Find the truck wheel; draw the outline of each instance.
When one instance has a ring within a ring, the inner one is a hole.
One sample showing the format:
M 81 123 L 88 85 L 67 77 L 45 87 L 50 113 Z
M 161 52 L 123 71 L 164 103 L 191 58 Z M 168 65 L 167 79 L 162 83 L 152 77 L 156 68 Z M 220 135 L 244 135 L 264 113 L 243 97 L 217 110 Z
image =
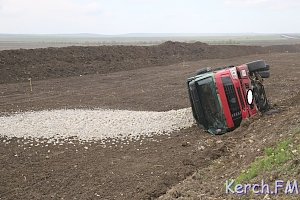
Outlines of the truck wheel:
M 255 71 L 267 71 L 271 68 L 270 67 L 267 63 L 265 68 L 262 68 Z
M 258 71 L 257 73 L 263 78 L 269 78 L 270 76 L 270 71 Z
M 266 64 L 266 68 L 263 70 L 266 71 L 270 69 L 270 65 L 268 64 Z
M 268 110 L 269 108 L 269 102 L 268 102 L 264 88 L 264 86 L 260 83 L 257 84 L 256 83 L 254 89 L 253 87 L 254 93 L 254 98 L 259 111 L 262 112 L 264 112 Z
M 208 68 L 204 68 L 202 69 L 198 69 L 200 70 L 196 71 L 196 75 L 198 75 L 206 73 L 210 71 L 210 69 Z
M 250 72 L 261 71 L 267 70 L 267 66 L 265 62 L 262 60 L 257 60 L 259 61 L 255 61 L 248 63 L 245 64 L 247 65 Z

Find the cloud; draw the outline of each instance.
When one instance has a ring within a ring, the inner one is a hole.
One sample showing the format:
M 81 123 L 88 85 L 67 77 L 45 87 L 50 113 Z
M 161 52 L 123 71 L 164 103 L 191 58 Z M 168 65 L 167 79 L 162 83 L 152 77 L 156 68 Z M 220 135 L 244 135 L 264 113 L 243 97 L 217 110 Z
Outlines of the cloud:
M 273 1 L 271 0 L 225 0 L 226 5 L 227 4 L 234 5 L 246 5 L 244 6 L 253 5 L 257 5 L 265 3 L 269 1 Z
M 225 0 L 225 4 L 230 6 L 243 7 L 262 7 L 267 9 L 282 10 L 287 10 L 291 8 L 300 7 L 300 1 L 296 0 L 284 0 L 286 1 L 278 0 Z
M 95 23 L 95 15 L 105 15 L 106 13 L 103 8 L 100 0 L 90 0 L 86 1 L 76 0 L 25 0 L 27 1 L 19 0 L 0 0 L 0 27 L 2 27 L 2 32 L 29 32 L 30 28 L 34 32 L 51 32 L 55 33 L 60 32 L 64 32 L 69 28 L 70 32 L 77 31 L 76 26 L 82 26 L 86 28 L 90 27 L 91 23 Z
M 300 1 L 292 0 L 218 0 L 206 1 L 188 0 L 186 1 L 178 0 L 83 0 L 0 0 L 0 33 L 91 33 L 114 34 L 133 32 L 224 32 L 268 32 L 280 30 L 294 32 L 300 28 L 296 25 L 300 18 L 299 12 L 300 6 Z
M 97 0 L 82 2 L 78 1 L 66 0 L 43 0 L 45 1 L 37 0 L 28 0 L 24 1 L 20 0 L 0 0 L 0 6 L 2 7 L 1 14 L 7 15 L 22 14 L 26 14 L 33 15 L 37 14 L 42 17 L 45 15 L 58 13 L 61 14 L 85 14 L 90 12 L 101 11 L 101 4 Z

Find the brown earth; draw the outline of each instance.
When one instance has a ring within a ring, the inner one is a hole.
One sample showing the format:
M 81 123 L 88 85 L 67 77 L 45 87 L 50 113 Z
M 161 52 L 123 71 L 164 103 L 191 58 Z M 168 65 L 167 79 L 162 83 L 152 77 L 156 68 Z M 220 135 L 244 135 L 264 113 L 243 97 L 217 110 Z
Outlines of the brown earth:
M 157 66 L 163 66 L 186 61 L 193 61 L 203 59 L 228 58 L 254 54 L 281 52 L 300 52 L 300 45 L 279 45 L 266 47 L 254 46 L 215 45 L 209 45 L 200 42 L 192 43 L 182 43 L 169 41 L 159 45 L 151 46 L 106 46 L 84 47 L 73 46 L 71 47 L 57 48 L 9 50 L 0 51 L 0 84 L 5 83 L 11 83 L 27 81 L 30 77 L 33 81 L 46 79 L 76 76 L 91 74 L 104 74 L 113 72 Z
M 236 166 L 232 169 L 233 164 L 237 165 L 250 163 L 260 152 L 256 149 L 263 149 L 266 145 L 270 145 L 278 140 L 277 134 L 284 132 L 284 128 L 299 125 L 300 53 L 272 53 L 222 59 L 207 59 L 170 65 L 130 68 L 125 70 L 121 68 L 116 72 L 33 81 L 33 92 L 31 92 L 28 82 L 18 83 L 0 84 L 0 114 L 4 114 L 18 111 L 86 107 L 90 108 L 101 107 L 140 110 L 152 110 L 159 111 L 189 107 L 186 90 L 185 80 L 199 68 L 206 66 L 220 66 L 245 63 L 252 60 L 265 59 L 271 66 L 271 78 L 265 81 L 265 87 L 272 103 L 276 104 L 280 112 L 270 116 L 264 116 L 249 124 L 223 136 L 211 136 L 195 126 L 172 134 L 168 136 L 157 136 L 126 144 L 115 143 L 109 140 L 105 149 L 99 142 L 89 143 L 79 143 L 59 145 L 38 143 L 18 138 L 8 140 L 4 137 L 0 138 L 0 199 L 154 199 L 168 192 L 164 198 L 188 197 L 209 199 L 205 197 L 220 198 L 226 198 L 222 192 L 215 192 L 216 188 L 211 185 L 218 183 L 217 188 L 221 186 L 232 173 L 237 173 Z M 205 180 L 199 179 L 198 175 L 192 180 L 199 180 L 196 187 L 193 183 L 190 190 L 187 188 L 179 189 L 175 186 L 201 169 L 207 169 Z M 65 57 L 60 54 L 69 48 L 47 50 L 57 52 L 57 56 Z M 242 152 L 233 154 L 241 148 Z M 84 53 L 87 48 L 81 48 Z M 254 143 L 248 143 L 250 138 Z M 268 139 L 265 144 L 262 139 Z M 221 160 L 222 167 L 218 167 Z M 192 191 L 187 194 L 186 190 Z

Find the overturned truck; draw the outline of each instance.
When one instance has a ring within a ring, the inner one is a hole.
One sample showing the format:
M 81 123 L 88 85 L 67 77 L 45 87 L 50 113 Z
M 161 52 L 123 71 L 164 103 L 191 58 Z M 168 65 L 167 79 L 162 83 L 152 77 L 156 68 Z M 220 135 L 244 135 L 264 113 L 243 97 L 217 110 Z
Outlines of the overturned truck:
M 263 82 L 263 78 L 269 78 L 270 74 L 270 66 L 262 60 L 258 60 L 237 66 L 231 66 L 218 68 L 213 70 L 209 68 L 202 69 L 197 72 L 195 76 L 188 78 L 187 82 L 188 86 L 188 91 L 194 118 L 199 126 L 202 127 L 212 134 L 221 134 L 233 130 L 239 126 L 243 119 L 246 119 L 255 115 L 259 112 L 266 112 L 269 108 L 269 103 L 264 89 Z

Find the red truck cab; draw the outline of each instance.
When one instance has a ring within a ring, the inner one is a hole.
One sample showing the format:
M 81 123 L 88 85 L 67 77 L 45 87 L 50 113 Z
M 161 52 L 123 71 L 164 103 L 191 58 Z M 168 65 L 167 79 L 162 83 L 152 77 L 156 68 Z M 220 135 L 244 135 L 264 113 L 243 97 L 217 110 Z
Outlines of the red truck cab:
M 260 111 L 267 110 L 269 106 L 261 79 L 270 77 L 269 66 L 263 61 L 260 60 L 238 66 L 234 66 L 224 67 L 213 70 L 208 69 L 200 70 L 197 75 L 188 79 L 188 87 L 189 95 L 194 117 L 198 125 L 205 128 L 209 132 L 213 134 L 221 134 L 232 130 L 236 128 L 240 125 L 241 121 L 255 115 Z

